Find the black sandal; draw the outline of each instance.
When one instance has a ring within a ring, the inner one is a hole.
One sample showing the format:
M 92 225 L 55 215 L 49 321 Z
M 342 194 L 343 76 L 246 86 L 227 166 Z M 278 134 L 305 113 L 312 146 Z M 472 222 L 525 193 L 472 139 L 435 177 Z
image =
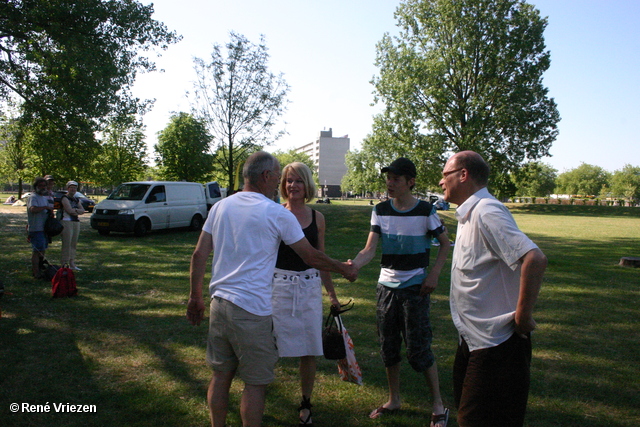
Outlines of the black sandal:
M 313 405 L 311 404 L 310 399 L 303 395 L 302 400 L 298 409 L 298 412 L 304 409 L 308 409 L 309 413 L 305 420 L 300 419 L 299 427 L 312 427 L 314 422 L 310 422 L 312 415 L 311 409 Z

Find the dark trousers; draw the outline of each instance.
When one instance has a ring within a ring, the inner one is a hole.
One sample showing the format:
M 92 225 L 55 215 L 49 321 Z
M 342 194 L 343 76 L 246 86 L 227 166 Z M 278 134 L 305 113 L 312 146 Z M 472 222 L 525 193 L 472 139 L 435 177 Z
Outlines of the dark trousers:
M 457 420 L 460 427 L 481 427 L 485 426 L 518 427 L 524 424 L 530 381 L 531 345 L 531 337 L 523 338 L 515 334 L 505 342 L 495 347 L 470 352 L 465 340 L 458 346 L 453 371 L 454 397 L 458 412 Z

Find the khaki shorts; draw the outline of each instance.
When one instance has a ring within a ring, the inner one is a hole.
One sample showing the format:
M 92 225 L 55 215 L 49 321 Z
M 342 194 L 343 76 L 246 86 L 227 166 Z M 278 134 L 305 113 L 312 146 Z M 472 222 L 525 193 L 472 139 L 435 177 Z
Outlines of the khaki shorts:
M 247 384 L 256 385 L 265 385 L 271 383 L 275 377 L 274 370 L 278 357 L 271 316 L 259 316 L 252 314 L 232 303 L 219 297 L 215 297 L 211 299 L 210 310 L 210 318 L 206 361 L 215 371 L 237 371 L 238 376 Z

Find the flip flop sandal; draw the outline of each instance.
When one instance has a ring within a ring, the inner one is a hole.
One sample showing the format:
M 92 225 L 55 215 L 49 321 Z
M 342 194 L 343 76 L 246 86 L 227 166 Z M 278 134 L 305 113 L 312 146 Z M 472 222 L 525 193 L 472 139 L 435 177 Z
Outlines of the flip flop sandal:
M 438 422 L 440 422 L 444 421 L 444 426 L 442 427 L 447 427 L 449 416 L 449 410 L 445 408 L 445 412 L 442 414 L 437 415 L 433 414 L 432 413 L 431 420 L 431 426 L 434 427 L 436 426 Z
M 377 408 L 369 414 L 369 418 L 374 419 L 380 418 L 380 417 L 397 413 L 399 409 L 398 408 L 394 409 L 392 409 L 386 408 L 382 406 Z

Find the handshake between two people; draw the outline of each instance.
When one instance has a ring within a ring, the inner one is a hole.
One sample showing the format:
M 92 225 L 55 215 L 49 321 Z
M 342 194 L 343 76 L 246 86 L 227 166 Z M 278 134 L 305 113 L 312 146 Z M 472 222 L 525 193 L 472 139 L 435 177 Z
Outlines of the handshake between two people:
M 358 276 L 359 270 L 356 266 L 351 259 L 350 259 L 345 262 L 341 263 L 342 267 L 340 273 L 346 279 L 350 282 L 354 282 Z

